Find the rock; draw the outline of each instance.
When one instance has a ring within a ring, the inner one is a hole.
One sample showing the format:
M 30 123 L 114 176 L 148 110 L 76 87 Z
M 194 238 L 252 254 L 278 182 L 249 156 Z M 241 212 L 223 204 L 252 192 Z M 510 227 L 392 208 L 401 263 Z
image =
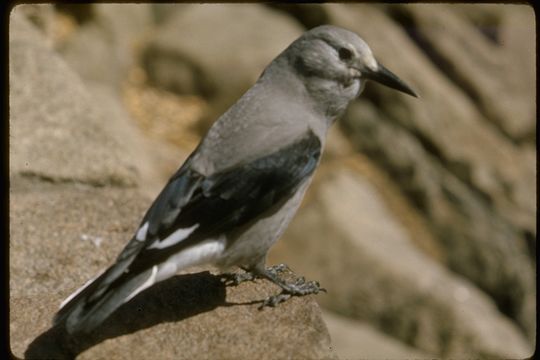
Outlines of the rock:
M 59 46 L 59 50 L 66 61 L 83 79 L 110 85 L 118 89 L 126 78 L 129 70 L 134 63 L 136 52 L 142 45 L 146 31 L 150 29 L 153 22 L 151 4 L 93 4 L 85 11 L 88 15 L 77 31 Z M 76 13 L 82 5 L 65 5 L 61 8 L 67 13 Z
M 379 332 L 366 323 L 358 321 L 323 310 L 323 317 L 331 336 L 334 350 L 341 359 L 427 359 L 436 357 L 425 353 L 409 347 L 393 338 Z
M 47 45 L 50 46 L 52 45 L 52 39 L 54 19 L 55 12 L 52 4 L 20 4 L 15 7 L 17 13 L 24 15 L 35 26 L 40 30 L 44 36 L 43 38 Z
M 347 123 L 351 137 L 362 149 L 389 171 L 390 175 L 424 212 L 435 236 L 439 241 L 440 246 L 445 248 L 443 259 L 453 269 L 467 277 L 487 291 L 501 304 L 508 314 L 530 329 L 536 311 L 532 305 L 535 301 L 533 270 L 527 250 L 519 237 L 519 233 L 502 219 L 489 207 L 485 205 L 482 199 L 443 167 L 437 160 L 427 154 L 413 136 L 408 135 L 379 114 L 373 106 L 366 102 L 359 103 L 351 106 L 350 113 L 351 119 L 363 119 L 359 121 Z M 508 291 L 510 284 L 513 291 Z
M 166 22 L 176 13 L 190 6 L 189 5 L 178 3 L 153 3 L 152 8 L 154 19 L 157 24 L 162 24 Z
M 428 221 L 433 233 L 445 250 L 450 268 L 470 279 L 493 297 L 502 311 L 519 322 L 530 335 L 534 334 L 535 303 L 534 270 L 527 240 L 535 237 L 536 231 L 535 189 L 534 158 L 526 154 L 527 150 L 518 147 L 489 122 L 472 99 L 433 64 L 422 50 L 414 41 L 414 26 L 409 28 L 411 35 L 407 37 L 406 25 L 399 26 L 379 8 L 365 5 L 346 6 L 333 4 L 324 6 L 330 23 L 346 27 L 358 33 L 368 42 L 380 61 L 420 92 L 421 99 L 413 99 L 374 84 L 368 84 L 364 95 L 357 105 L 353 105 L 341 123 L 357 148 L 366 153 L 390 174 Z M 394 7 L 382 8 L 400 20 L 396 9 L 410 9 L 406 6 Z M 414 10 L 424 7 L 413 5 Z
M 136 359 L 155 357 L 169 359 L 213 359 L 217 358 L 260 359 L 334 359 L 329 336 L 317 305 L 312 297 L 295 298 L 273 309 L 258 310 L 260 300 L 279 291 L 276 286 L 266 281 L 243 284 L 237 287 L 226 287 L 218 276 L 198 270 L 191 274 L 178 275 L 147 290 L 122 307 L 91 335 L 84 338 L 71 339 L 59 328 L 50 328 L 52 318 L 62 300 L 103 268 L 111 263 L 130 237 L 148 202 L 133 189 L 105 187 L 99 188 L 78 184 L 51 184 L 32 179 L 16 177 L 11 179 L 10 200 L 10 329 L 11 349 L 15 356 L 29 358 L 74 358 L 89 359 L 118 357 Z
M 140 192 L 146 195 L 151 199 L 155 198 L 169 179 L 188 156 L 189 152 L 165 142 L 161 142 L 152 138 L 145 136 L 135 124 L 133 120 L 122 105 L 122 101 L 115 90 L 108 85 L 87 83 L 87 88 L 95 103 L 100 105 L 103 119 L 108 120 L 102 126 L 107 129 L 107 133 L 113 136 L 122 146 L 122 158 L 130 162 L 137 171 L 137 185 Z
M 10 159 L 10 173 L 37 177 L 53 181 L 76 181 L 98 185 L 113 184 L 124 186 L 134 186 L 138 179 L 136 160 L 131 157 L 130 146 L 133 136 L 128 127 L 122 127 L 121 131 L 115 132 L 113 124 L 117 121 L 122 121 L 117 116 L 109 117 L 108 109 L 98 105 L 79 78 L 58 55 L 43 43 L 41 35 L 22 17 L 15 12 L 11 15 L 10 32 L 10 134 L 11 138 Z
M 301 27 L 285 16 L 258 4 L 227 5 L 217 4 L 190 5 L 175 13 L 155 34 L 149 41 L 143 57 L 144 65 L 150 79 L 156 86 L 184 94 L 196 94 L 204 96 L 211 101 L 213 110 L 207 117 L 208 121 L 215 119 L 255 82 L 267 64 L 303 32 Z
M 360 6 L 355 13 L 348 8 L 330 7 L 335 14 L 336 22 L 340 22 L 344 25 L 354 25 L 351 13 L 367 18 L 361 28 L 355 26 L 372 46 L 382 61 L 416 86 L 422 97 L 420 101 L 405 97 L 380 87 L 373 86 L 369 87 L 372 96 L 377 96 L 383 113 L 415 135 L 434 155 L 439 157 L 452 172 L 476 191 L 493 203 L 501 215 L 525 230 L 535 233 L 535 205 L 531 198 L 526 199 L 524 195 L 534 188 L 534 165 L 525 159 L 523 153 L 491 126 L 471 100 L 432 65 L 400 28 L 375 8 Z M 404 55 L 398 60 L 394 55 L 393 50 L 399 43 Z M 384 26 L 367 25 L 375 19 Z
M 326 167 L 319 169 L 319 176 L 312 186 L 306 202 L 273 253 L 272 259 L 287 263 L 298 273 L 319 281 L 329 292 L 316 298 L 324 307 L 341 314 L 368 322 L 380 330 L 424 352 L 443 357 L 498 357 L 521 358 L 531 355 L 531 349 L 519 328 L 508 319 L 501 315 L 490 299 L 466 280 L 455 275 L 419 251 L 413 244 L 405 230 L 388 211 L 372 186 L 360 177 L 347 166 L 334 163 L 331 168 Z
M 450 5 L 421 6 L 403 6 L 399 8 L 400 16 L 405 16 L 413 24 L 415 33 L 429 50 L 432 60 L 442 68 L 446 75 L 476 101 L 476 105 L 489 123 L 496 126 L 513 141 L 517 142 L 534 139 L 536 130 L 534 27 L 534 9 L 528 6 L 502 5 L 462 5 L 463 9 Z M 472 21 L 463 15 L 475 9 L 482 12 L 487 6 L 492 12 L 489 22 Z M 486 31 L 491 31 L 491 36 L 486 36 Z
M 326 10 L 318 4 L 302 3 L 294 3 L 291 2 L 287 3 L 267 3 L 266 5 L 271 8 L 285 13 L 294 18 L 306 28 L 308 29 L 327 23 L 329 19 Z

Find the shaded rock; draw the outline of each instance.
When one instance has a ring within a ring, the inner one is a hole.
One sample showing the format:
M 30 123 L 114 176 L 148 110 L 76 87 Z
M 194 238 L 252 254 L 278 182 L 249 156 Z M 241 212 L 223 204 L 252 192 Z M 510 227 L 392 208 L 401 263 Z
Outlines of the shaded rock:
M 428 220 L 433 232 L 447 252 L 447 260 L 451 269 L 469 278 L 492 296 L 502 311 L 518 321 L 530 335 L 534 334 L 535 309 L 534 272 L 527 241 L 536 234 L 535 192 L 534 157 L 513 143 L 486 119 L 475 103 L 434 65 L 402 27 L 385 15 L 379 8 L 362 5 L 349 6 L 337 5 L 324 5 L 330 22 L 356 31 L 369 43 L 380 61 L 420 92 L 421 99 L 413 99 L 374 84 L 368 84 L 361 104 L 352 107 L 342 123 L 358 149 L 368 154 L 390 174 Z M 409 28 L 411 34 L 416 30 Z
M 280 261 L 285 261 L 297 272 L 317 280 L 329 291 L 317 299 L 324 307 L 348 316 L 367 321 L 382 331 L 414 347 L 429 353 L 444 357 L 501 357 L 520 358 L 530 355 L 531 350 L 524 336 L 517 326 L 500 314 L 492 301 L 466 280 L 456 276 L 420 252 L 412 243 L 401 225 L 395 220 L 382 203 L 371 185 L 349 169 L 335 164 L 331 167 L 320 168 L 318 178 L 310 190 L 311 194 L 284 236 L 273 256 Z
M 469 186 L 493 203 L 502 216 L 525 230 L 535 231 L 535 201 L 529 196 L 534 186 L 534 164 L 522 154 L 521 150 L 506 138 L 486 120 L 473 102 L 430 63 L 425 56 L 396 24 L 375 8 L 363 6 L 349 8 L 329 7 L 335 15 L 335 21 L 344 25 L 354 26 L 352 14 L 365 17 L 362 28 L 357 25 L 352 29 L 360 32 L 372 46 L 382 61 L 418 88 L 422 98 L 418 101 L 408 98 L 379 86 L 370 86 L 368 96 L 381 105 L 380 110 L 392 121 L 402 126 L 420 140 L 428 151 L 439 157 L 446 167 Z M 394 50 L 398 44 L 402 51 L 402 57 L 396 58 Z
M 374 329 L 369 325 L 364 322 L 356 321 L 327 311 L 323 311 L 323 317 L 331 336 L 333 347 L 340 359 L 429 359 L 435 357 L 410 347 Z
M 446 262 L 445 250 L 433 235 L 426 220 L 422 215 L 403 193 L 394 178 L 390 176 L 367 156 L 356 151 L 346 135 L 339 126 L 334 126 L 329 130 L 322 160 L 322 164 L 328 164 L 327 169 L 332 169 L 334 163 L 342 164 L 359 174 L 373 185 L 385 204 L 394 216 L 399 217 L 400 222 L 409 234 L 414 244 L 419 250 L 435 260 L 442 263 Z M 378 141 L 377 136 L 371 136 L 368 131 L 367 140 Z M 401 139 L 396 139 L 396 143 L 401 143 Z
M 152 9 L 154 20 L 157 24 L 161 24 L 166 22 L 176 13 L 184 9 L 190 5 L 178 3 L 152 3 Z
M 89 5 L 66 5 L 62 7 L 63 11 L 74 14 L 80 18 L 82 12 L 86 17 L 78 29 L 65 43 L 61 44 L 59 50 L 68 64 L 84 79 L 111 85 L 117 89 L 126 78 L 130 68 L 134 63 L 137 49 L 142 46 L 145 33 L 153 24 L 151 4 L 93 4 Z
M 473 191 L 448 171 L 435 159 L 427 154 L 413 136 L 408 135 L 379 114 L 376 109 L 366 101 L 353 105 L 350 110 L 351 118 L 363 120 L 347 124 L 350 133 L 354 134 L 351 138 L 366 152 L 383 166 L 426 215 L 429 223 L 436 237 L 445 249 L 443 258 L 450 267 L 478 284 L 490 294 L 509 315 L 515 318 L 529 330 L 533 330 L 535 309 L 534 272 L 527 249 L 517 230 L 507 223 Z
M 535 138 L 536 126 L 535 88 L 534 11 L 531 6 L 502 5 L 461 5 L 464 9 L 451 5 L 403 6 L 394 9 L 397 18 L 414 28 L 414 33 L 423 46 L 429 50 L 428 54 L 437 66 L 475 101 L 480 111 L 491 124 L 495 124 L 501 131 L 513 141 L 531 140 Z M 479 12 L 492 11 L 489 20 L 471 19 L 464 15 L 476 9 Z
M 325 9 L 318 4 L 302 3 L 267 3 L 266 5 L 271 8 L 285 13 L 299 21 L 305 28 L 309 29 L 329 22 L 329 17 Z
M 213 111 L 206 118 L 214 120 L 256 81 L 266 65 L 302 33 L 301 27 L 284 15 L 257 4 L 226 5 L 218 4 L 205 4 L 203 5 L 189 5 L 174 14 L 152 37 L 144 53 L 144 65 L 150 80 L 158 86 L 180 93 L 199 94 L 211 100 Z
M 122 127 L 121 131 L 115 132 L 113 124 L 119 120 L 117 112 L 113 118 L 108 116 L 109 109 L 102 104 L 98 104 L 82 83 L 61 58 L 43 43 L 41 35 L 22 17 L 14 11 L 10 20 L 10 138 L 10 173 L 34 176 L 54 181 L 77 181 L 101 185 L 105 184 L 134 185 L 138 178 L 136 162 L 131 156 L 131 142 L 133 137 L 128 127 Z
M 243 284 L 237 287 L 225 287 L 220 278 L 206 271 L 176 276 L 145 291 L 123 306 L 91 335 L 84 338 L 69 338 L 60 327 L 49 328 L 54 314 L 63 299 L 100 270 L 111 263 L 131 235 L 148 203 L 134 190 L 108 187 L 98 188 L 77 184 L 65 184 L 57 185 L 24 178 L 11 178 L 10 215 L 11 234 L 10 245 L 10 316 L 11 348 L 16 356 L 30 358 L 71 358 L 79 354 L 81 359 L 121 357 L 135 359 L 154 357 L 169 359 L 207 359 L 224 358 L 247 359 L 259 358 L 266 359 L 332 359 L 330 340 L 318 306 L 312 297 L 295 298 L 274 309 L 257 310 L 261 300 L 279 291 L 276 286 L 266 281 Z

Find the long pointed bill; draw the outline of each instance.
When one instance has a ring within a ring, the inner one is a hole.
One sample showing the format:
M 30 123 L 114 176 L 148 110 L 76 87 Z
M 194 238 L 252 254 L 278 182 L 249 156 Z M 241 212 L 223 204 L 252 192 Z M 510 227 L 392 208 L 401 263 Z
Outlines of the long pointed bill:
M 378 69 L 375 71 L 364 73 L 364 76 L 368 79 L 372 80 L 389 87 L 394 89 L 405 93 L 415 97 L 419 96 L 404 82 L 393 73 L 389 70 L 379 63 L 378 65 Z

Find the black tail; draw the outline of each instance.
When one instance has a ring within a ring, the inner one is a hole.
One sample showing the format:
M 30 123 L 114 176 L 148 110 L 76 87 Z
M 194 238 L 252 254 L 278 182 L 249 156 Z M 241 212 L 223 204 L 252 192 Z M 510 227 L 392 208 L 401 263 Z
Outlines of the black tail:
M 53 319 L 55 325 L 65 321 L 66 330 L 71 334 L 78 333 L 87 333 L 91 331 L 104 321 L 108 316 L 124 303 L 127 298 L 138 288 L 147 281 L 152 274 L 153 269 L 149 269 L 136 274 L 129 273 L 124 271 L 131 261 L 117 263 L 107 269 L 104 273 L 94 280 L 65 304 L 58 312 Z

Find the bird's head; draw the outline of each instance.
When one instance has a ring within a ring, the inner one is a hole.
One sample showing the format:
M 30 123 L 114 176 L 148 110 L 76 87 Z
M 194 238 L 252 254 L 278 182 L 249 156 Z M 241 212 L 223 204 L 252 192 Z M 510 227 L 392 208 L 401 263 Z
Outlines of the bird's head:
M 327 100 L 337 106 L 335 112 L 340 113 L 348 103 L 360 94 L 367 80 L 371 80 L 407 94 L 417 97 L 414 91 L 394 74 L 377 61 L 368 45 L 358 36 L 352 32 L 335 26 L 325 25 L 314 28 L 305 33 L 290 46 L 285 53 L 290 64 L 295 68 L 295 72 L 301 76 L 309 92 L 321 101 Z

